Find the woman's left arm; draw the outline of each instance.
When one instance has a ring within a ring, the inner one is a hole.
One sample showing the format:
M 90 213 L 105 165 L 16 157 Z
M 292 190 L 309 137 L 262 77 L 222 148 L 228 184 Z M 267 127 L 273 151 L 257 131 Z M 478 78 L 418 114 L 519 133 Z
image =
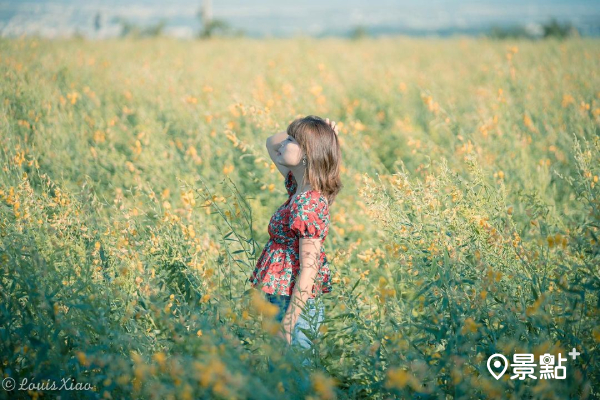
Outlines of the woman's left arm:
M 291 335 L 301 312 L 302 308 L 306 307 L 306 301 L 310 296 L 318 271 L 318 261 L 320 256 L 321 246 L 321 239 L 307 238 L 299 238 L 299 245 L 300 267 L 299 277 L 295 284 L 288 308 L 282 322 L 286 341 L 290 344 L 292 340 Z

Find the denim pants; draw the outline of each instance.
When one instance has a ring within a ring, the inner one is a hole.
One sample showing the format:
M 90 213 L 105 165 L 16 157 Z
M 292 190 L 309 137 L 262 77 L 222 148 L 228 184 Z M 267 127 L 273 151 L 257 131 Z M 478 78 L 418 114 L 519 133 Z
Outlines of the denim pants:
M 320 301 L 318 306 L 313 298 L 309 298 L 306 302 L 305 310 L 300 313 L 297 321 L 292 332 L 292 347 L 296 347 L 307 350 L 311 350 L 313 355 L 316 355 L 316 350 L 312 348 L 312 343 L 306 333 L 307 331 L 311 337 L 317 337 L 319 333 L 319 329 L 324 319 L 324 306 Z M 290 303 L 291 296 L 267 294 L 268 301 L 279 307 L 279 312 L 276 318 L 278 322 L 282 322 L 284 316 Z M 308 358 L 301 363 L 305 366 L 311 364 Z

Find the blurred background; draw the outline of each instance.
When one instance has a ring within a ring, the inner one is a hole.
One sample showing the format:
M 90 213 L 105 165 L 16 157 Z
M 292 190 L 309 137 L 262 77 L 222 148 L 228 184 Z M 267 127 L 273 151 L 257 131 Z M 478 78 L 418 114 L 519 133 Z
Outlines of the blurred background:
M 0 2 L 0 35 L 5 37 L 35 34 L 46 37 L 83 36 L 89 38 L 103 38 L 133 35 L 144 36 L 163 35 L 189 39 L 217 35 L 227 35 L 257 37 L 286 37 L 304 35 L 317 37 L 332 36 L 353 37 L 391 35 L 429 36 L 472 35 L 484 35 L 501 38 L 510 37 L 527 37 L 538 38 L 578 34 L 582 36 L 600 36 L 600 8 L 597 0 L 533 0 L 479 1 L 447 0 L 422 1 L 408 0 L 335 0 L 323 1 L 311 0 L 300 3 L 293 1 L 260 0 L 250 2 L 239 0 L 182 0 L 165 2 L 157 0 L 106 1 L 94 0 L 83 2 L 75 0 L 20 0 Z

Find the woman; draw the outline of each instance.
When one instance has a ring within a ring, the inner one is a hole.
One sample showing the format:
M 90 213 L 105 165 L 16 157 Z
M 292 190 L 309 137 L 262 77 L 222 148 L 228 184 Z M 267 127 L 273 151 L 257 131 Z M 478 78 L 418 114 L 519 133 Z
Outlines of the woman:
M 331 280 L 329 266 L 324 252 L 323 243 L 329 231 L 330 218 L 329 210 L 342 186 L 339 175 L 341 152 L 338 140 L 338 129 L 334 121 L 313 116 L 293 120 L 285 132 L 280 132 L 268 138 L 266 144 L 270 156 L 284 178 L 288 196 L 287 201 L 273 214 L 268 227 L 270 238 L 257 262 L 256 268 L 249 279 L 253 287 L 261 287 L 270 302 L 279 306 L 280 310 L 277 320 L 282 323 L 281 335 L 288 344 L 296 344 L 304 348 L 310 348 L 311 342 L 302 330 L 311 328 L 315 336 L 324 318 L 323 304 L 314 302 L 321 293 L 331 292 Z

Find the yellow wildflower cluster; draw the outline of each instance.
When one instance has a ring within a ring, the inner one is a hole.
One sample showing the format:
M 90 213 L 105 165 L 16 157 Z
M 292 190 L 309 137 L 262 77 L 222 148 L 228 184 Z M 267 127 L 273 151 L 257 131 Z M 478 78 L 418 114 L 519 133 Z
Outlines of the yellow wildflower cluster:
M 477 332 L 478 328 L 482 325 L 480 323 L 476 323 L 471 317 L 468 317 L 465 321 L 460 333 L 464 334 Z
M 106 135 L 104 131 L 100 130 L 96 130 L 93 135 L 93 138 L 94 142 L 98 144 L 106 141 Z
M 353 99 L 345 102 L 345 107 L 346 113 L 350 115 L 354 113 L 355 108 L 360 104 L 360 100 L 358 99 Z
M 234 169 L 234 166 L 232 164 L 228 164 L 223 167 L 223 173 L 226 175 L 228 175 L 232 173 Z
M 335 392 L 335 388 L 337 384 L 337 379 L 327 376 L 323 373 L 319 371 L 311 374 L 312 387 L 315 391 L 320 397 L 322 399 L 333 399 L 337 398 Z
M 189 104 L 194 104 L 194 105 L 198 103 L 198 99 L 196 97 L 189 95 L 185 98 L 185 102 Z
M 490 131 L 491 132 L 496 131 L 500 137 L 501 135 L 501 131 L 497 130 L 498 119 L 498 115 L 494 115 L 492 119 L 486 122 L 479 127 L 479 131 L 483 137 L 487 137 Z
M 157 370 L 156 365 L 150 365 L 146 364 L 141 355 L 135 352 L 131 352 L 131 358 L 134 363 L 134 376 L 133 385 L 135 390 L 139 391 L 143 382 L 148 374 L 152 376 L 156 376 Z M 125 374 L 118 379 L 121 380 L 120 384 L 125 384 L 129 381 L 129 377 Z
M 233 395 L 228 384 L 232 382 L 232 377 L 223 362 L 216 357 L 211 357 L 208 363 L 203 363 L 198 361 L 194 362 L 194 368 L 199 377 L 199 383 L 204 388 L 212 387 L 214 393 L 224 398 L 231 398 Z
M 494 178 L 498 178 L 500 180 L 498 181 L 503 181 L 505 179 L 505 175 L 504 171 L 500 170 L 496 172 L 495 171 L 494 176 L 493 174 Z
M 498 91 L 497 101 L 500 103 L 506 103 L 506 99 L 504 95 L 503 89 L 501 88 L 499 88 Z
M 358 254 L 357 257 L 361 260 L 367 263 L 371 262 L 372 261 L 376 261 L 385 259 L 385 252 L 378 248 L 374 249 L 370 248 Z
M 19 126 L 22 126 L 28 129 L 29 129 L 31 125 L 27 121 L 23 120 L 18 120 L 17 122 Z
M 67 93 L 67 97 L 70 101 L 72 105 L 76 104 L 77 101 L 80 96 L 78 92 L 72 92 L 68 94 Z
M 77 357 L 80 364 L 84 366 L 88 366 L 90 365 L 90 361 L 89 360 L 84 352 L 78 351 L 77 353 Z
M 396 290 L 393 288 L 387 288 L 388 282 L 383 276 L 379 278 L 379 296 L 378 294 L 379 301 L 382 305 L 386 300 L 386 298 L 390 297 L 391 298 L 395 298 L 396 294 Z
M 592 332 L 594 339 L 597 343 L 600 343 L 600 326 L 596 326 L 593 330 Z
M 196 165 L 198 165 L 202 163 L 202 158 L 199 156 L 197 151 L 195 147 L 190 145 L 186 151 L 186 156 L 188 156 L 193 160 Z
M 528 113 L 525 113 L 523 117 L 523 122 L 526 127 L 532 132 L 538 132 L 538 129 L 537 129 Z
M 191 239 L 195 238 L 196 234 L 194 227 L 192 224 L 187 225 L 187 226 L 183 224 L 180 224 L 180 227 L 184 236 L 185 237 Z
M 572 95 L 566 94 L 563 97 L 561 104 L 563 108 L 565 108 L 569 106 L 570 104 L 574 104 L 575 100 Z
M 251 301 L 252 306 L 254 310 L 255 310 L 260 314 L 264 315 L 268 318 L 274 318 L 277 314 L 279 312 L 279 308 L 275 305 L 266 300 L 262 294 L 257 290 L 252 290 Z
M 461 146 L 457 147 L 455 151 L 456 151 L 457 155 L 461 155 L 464 154 L 465 156 L 465 161 L 467 158 L 467 156 L 474 152 L 475 149 L 479 152 L 482 150 L 478 147 L 477 146 L 477 150 L 469 138 L 467 142 L 468 143 L 463 143 Z
M 96 100 L 96 96 L 95 92 L 90 89 L 89 86 L 85 86 L 83 89 L 84 94 L 86 94 L 90 99 L 95 100 Z M 96 103 L 97 105 L 100 103 Z
M 385 386 L 388 388 L 402 389 L 406 387 L 407 385 L 415 389 L 419 387 L 418 381 L 415 376 L 405 370 L 400 368 L 394 367 L 387 370 L 387 374 Z
M 181 194 L 181 200 L 183 203 L 185 207 L 193 207 L 195 204 L 194 190 L 189 190 L 187 191 L 182 191 Z
M 488 267 L 486 273 L 486 283 L 491 286 L 494 282 L 498 282 L 501 280 L 502 274 L 500 271 L 496 272 L 490 267 Z
M 430 95 L 421 94 L 421 98 L 424 103 L 428 107 L 429 111 L 431 111 L 435 114 L 436 114 L 440 111 L 440 107 L 438 103 L 434 101 L 432 96 Z
M 323 88 L 319 85 L 313 85 L 310 90 L 310 93 L 316 97 L 316 100 L 317 104 L 324 104 L 326 100 L 325 96 L 322 93 Z
M 506 55 L 507 60 L 511 61 L 514 55 L 514 54 L 518 53 L 518 47 L 516 46 L 512 46 L 510 47 L 509 47 L 507 52 Z
M 563 236 L 558 233 L 553 236 L 548 236 L 547 238 L 548 246 L 551 248 L 560 246 L 564 249 L 565 249 L 568 243 L 568 239 L 564 236 Z
M 545 293 L 541 293 L 537 300 L 530 306 L 527 307 L 525 311 L 526 315 L 530 317 L 531 316 L 536 315 L 541 306 L 545 303 L 545 297 L 546 297 Z M 544 318 L 544 315 L 541 316 Z M 550 321 L 545 321 L 548 322 Z

